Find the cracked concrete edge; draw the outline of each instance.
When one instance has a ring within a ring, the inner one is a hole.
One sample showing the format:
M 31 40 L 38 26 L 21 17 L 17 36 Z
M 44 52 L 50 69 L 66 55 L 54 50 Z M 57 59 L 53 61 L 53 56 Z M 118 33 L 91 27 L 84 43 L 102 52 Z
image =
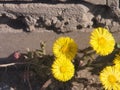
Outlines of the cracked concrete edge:
M 105 12 L 106 8 L 105 10 L 106 7 L 101 5 L 96 5 L 87 3 L 87 5 L 81 4 L 52 4 L 34 3 L 29 3 L 27 4 L 0 4 L 0 12 L 1 18 L 5 13 L 7 19 L 13 19 L 13 20 L 19 18 L 17 17 L 23 16 L 22 21 L 27 25 L 27 29 L 28 31 L 32 31 L 35 30 L 35 26 L 42 28 L 50 28 L 54 29 L 58 31 L 66 32 L 83 28 L 92 28 L 93 24 L 94 24 L 93 19 L 96 19 L 97 22 L 104 25 L 104 26 L 108 26 L 110 28 L 113 26 L 118 26 L 119 28 L 120 14 L 120 9 L 114 10 L 114 14 L 112 13 L 112 9 L 110 10 L 109 8 L 109 12 L 111 13 L 105 13 L 109 15 L 106 16 L 109 16 L 109 20 L 102 17 L 102 15 L 101 15 L 99 19 L 99 14 L 104 14 L 102 13 Z M 114 17 L 118 18 L 117 23 L 116 20 L 111 20 L 115 18 L 112 17 Z M 102 10 L 104 11 L 97 12 L 97 8 L 98 10 Z M 94 15 L 97 13 L 98 13 L 98 15 Z M 1 20 L 1 21 L 5 21 L 5 20 Z M 93 11 L 94 13 L 91 12 Z M 5 22 L 7 23 L 9 22 Z M 104 9 L 101 9 L 102 8 Z M 0 22 L 1 23 L 3 22 Z
M 92 24 L 91 20 L 93 17 L 93 15 L 89 13 L 89 8 L 81 4 L 65 4 L 67 5 L 61 4 L 52 5 L 48 4 L 44 4 L 38 3 L 40 4 L 35 4 L 31 3 L 33 4 L 0 4 L 0 10 L 1 8 L 0 13 L 2 17 L 3 14 L 7 14 L 5 15 L 10 18 L 15 19 L 20 16 L 24 16 L 25 18 L 24 17 L 24 22 L 27 23 L 28 26 L 36 25 L 36 22 L 40 21 L 37 24 L 41 24 L 47 27 L 49 27 L 53 25 L 56 27 L 54 28 L 60 29 L 58 28 L 63 29 L 76 29 L 77 26 L 79 26 L 79 23 L 84 22 L 85 22 L 83 26 L 87 27 L 90 23 L 90 27 Z M 92 17 L 87 17 L 88 15 Z M 69 23 L 71 24 L 68 24 Z
M 56 15 L 56 16 L 62 13 L 62 11 L 63 11 L 67 9 L 71 9 L 71 8 L 76 11 L 77 9 L 78 7 L 78 9 L 85 8 L 83 5 L 79 4 L 78 5 L 72 4 L 66 4 L 68 5 L 60 4 L 54 5 L 50 4 L 46 4 L 38 3 L 39 4 L 33 3 L 29 3 L 31 4 L 0 4 L 0 11 L 1 9 L 0 13 L 4 13 L 4 12 L 16 14 L 17 12 L 19 16 L 19 14 L 27 15 L 25 14 L 33 15 L 37 15 L 41 14 L 49 16 L 54 15 L 52 16 Z

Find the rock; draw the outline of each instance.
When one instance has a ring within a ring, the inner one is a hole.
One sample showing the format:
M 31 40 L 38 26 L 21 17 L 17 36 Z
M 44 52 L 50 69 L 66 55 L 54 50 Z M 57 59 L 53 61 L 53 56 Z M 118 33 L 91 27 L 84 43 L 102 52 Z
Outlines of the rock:
M 114 21 L 112 22 L 112 26 L 120 26 L 120 24 L 118 22 Z
M 112 8 L 119 8 L 119 0 L 106 0 L 106 5 L 110 6 Z
M 110 25 L 111 20 L 109 18 L 106 22 L 106 19 L 102 18 L 100 22 L 102 24 L 106 25 Z M 107 23 L 107 21 L 108 21 L 108 22 Z
M 72 84 L 72 89 L 70 90 L 83 90 L 84 89 L 84 85 L 82 83 L 74 82 Z
M 80 24 L 83 28 L 92 27 L 93 23 L 93 21 L 92 20 L 94 16 L 90 13 L 87 13 L 83 14 L 83 16 L 81 20 Z
M 51 20 L 50 20 L 46 18 L 45 23 L 46 26 L 51 26 Z
M 25 22 L 29 27 L 29 25 L 33 25 L 34 23 L 34 26 L 37 21 L 36 19 L 29 15 L 25 17 Z
M 105 19 L 103 23 L 106 23 L 107 26 L 112 24 L 111 23 L 112 20 L 108 19 L 106 19 L 106 21 Z
M 35 27 L 33 25 L 29 25 L 28 29 L 27 27 L 26 30 L 28 32 L 35 31 Z
M 55 28 L 61 28 L 62 26 L 62 22 L 61 22 L 58 20 L 55 24 Z
M 56 24 L 57 20 L 58 21 L 57 17 L 52 17 L 52 23 L 55 24 Z
M 112 26 L 110 29 L 110 30 L 112 33 L 120 31 L 119 30 L 120 26 Z

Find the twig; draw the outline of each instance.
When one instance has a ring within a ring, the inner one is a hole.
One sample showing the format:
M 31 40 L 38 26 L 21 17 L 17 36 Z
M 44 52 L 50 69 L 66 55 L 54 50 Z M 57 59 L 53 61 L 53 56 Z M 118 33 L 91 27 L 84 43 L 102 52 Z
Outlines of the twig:
M 29 65 L 27 68 L 27 81 L 29 86 L 29 90 L 32 90 L 32 88 L 29 78 Z
M 0 67 L 6 67 L 13 66 L 19 64 L 25 64 L 27 63 L 22 63 L 18 62 L 20 63 L 17 62 L 16 63 L 12 63 L 4 64 L 0 64 Z
M 46 81 L 40 90 L 46 90 L 47 87 L 51 84 L 52 80 L 50 79 Z

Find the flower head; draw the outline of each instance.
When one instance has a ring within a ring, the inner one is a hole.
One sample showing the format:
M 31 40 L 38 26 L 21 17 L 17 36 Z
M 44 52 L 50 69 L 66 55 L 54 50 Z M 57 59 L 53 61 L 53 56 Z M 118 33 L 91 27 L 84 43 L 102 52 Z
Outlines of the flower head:
M 120 53 L 118 54 L 116 54 L 116 56 L 114 60 L 113 59 L 113 63 L 116 65 L 114 66 L 120 70 Z
M 111 53 L 112 53 L 113 49 L 114 51 L 115 42 L 114 37 L 112 35 L 107 29 L 99 27 L 100 28 L 96 28 L 91 34 L 91 37 L 90 42 L 91 48 L 92 46 L 94 50 L 99 54 L 103 56 L 107 55 Z
M 102 83 L 105 89 L 106 90 L 120 90 L 120 73 L 119 69 L 114 66 L 107 66 L 107 67 L 103 69 L 103 70 L 100 74 L 100 80 Z
M 113 59 L 113 63 L 116 65 L 118 64 L 120 67 L 120 53 L 118 54 L 116 54 L 116 56 L 114 60 Z
M 66 58 L 57 58 L 54 62 L 52 66 L 52 73 L 55 78 L 60 81 L 64 82 L 70 80 L 74 75 L 74 66 L 71 61 Z
M 77 45 L 73 39 L 69 37 L 61 37 L 57 39 L 53 46 L 53 52 L 56 57 L 65 57 L 71 60 L 74 58 L 77 52 Z

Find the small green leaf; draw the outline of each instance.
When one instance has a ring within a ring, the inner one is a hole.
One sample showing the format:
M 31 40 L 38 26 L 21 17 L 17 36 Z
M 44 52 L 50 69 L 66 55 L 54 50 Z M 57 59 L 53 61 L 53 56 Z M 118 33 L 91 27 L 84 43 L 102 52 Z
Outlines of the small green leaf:
M 118 43 L 117 44 L 117 48 L 120 48 L 120 42 Z

